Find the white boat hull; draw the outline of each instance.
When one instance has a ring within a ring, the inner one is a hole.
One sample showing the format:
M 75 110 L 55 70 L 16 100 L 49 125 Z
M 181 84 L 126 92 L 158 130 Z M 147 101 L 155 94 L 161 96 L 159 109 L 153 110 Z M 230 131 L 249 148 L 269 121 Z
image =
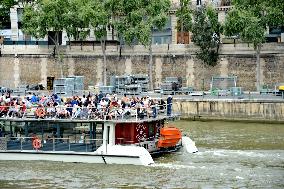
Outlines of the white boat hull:
M 118 164 L 126 164 L 141 165 L 145 165 L 145 162 L 143 162 L 143 158 L 139 157 L 140 156 L 122 155 L 105 155 L 95 154 L 94 152 L 88 153 L 66 152 L 59 152 L 47 151 L 43 152 L 39 151 L 1 151 L 0 154 L 0 160 L 6 160 L 29 161 L 49 161 L 68 162 L 85 163 Z

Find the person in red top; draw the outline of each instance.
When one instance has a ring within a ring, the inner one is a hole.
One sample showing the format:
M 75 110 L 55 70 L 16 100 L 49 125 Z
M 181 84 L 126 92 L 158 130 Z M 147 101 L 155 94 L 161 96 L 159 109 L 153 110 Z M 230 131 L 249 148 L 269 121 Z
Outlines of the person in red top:
M 112 98 L 109 106 L 109 114 L 108 114 L 110 119 L 111 119 L 116 116 L 118 112 L 117 112 L 120 105 L 118 103 L 114 98 Z
M 8 105 L 6 103 L 2 102 L 0 106 L 0 117 L 6 116 L 8 112 Z
M 26 112 L 27 108 L 25 102 L 21 102 L 20 104 L 20 108 L 19 115 L 20 118 L 23 117 Z
M 114 99 L 112 99 L 110 103 L 110 109 L 115 108 L 117 108 L 119 106 L 118 102 Z
M 43 105 L 39 104 L 35 112 L 36 119 L 37 118 L 44 118 L 45 116 L 45 107 L 44 109 Z

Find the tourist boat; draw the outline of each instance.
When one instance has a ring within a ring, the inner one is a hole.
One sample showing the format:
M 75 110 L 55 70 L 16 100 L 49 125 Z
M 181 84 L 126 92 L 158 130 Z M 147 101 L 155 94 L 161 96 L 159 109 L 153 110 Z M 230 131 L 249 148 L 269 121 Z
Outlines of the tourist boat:
M 0 118 L 0 122 L 5 122 L 5 126 L 2 127 L 0 142 L 0 160 L 32 160 L 51 161 L 74 162 L 93 163 L 116 164 L 150 165 L 154 163 L 152 156 L 170 152 L 176 151 L 183 146 L 188 153 L 194 153 L 198 151 L 194 143 L 189 137 L 183 136 L 180 130 L 167 124 L 167 119 L 174 119 L 175 116 L 158 115 L 156 118 L 148 118 L 140 119 L 136 117 L 128 118 L 118 118 L 111 120 L 79 119 L 38 119 L 25 117 L 23 118 Z M 4 138 L 2 134 L 6 134 Z

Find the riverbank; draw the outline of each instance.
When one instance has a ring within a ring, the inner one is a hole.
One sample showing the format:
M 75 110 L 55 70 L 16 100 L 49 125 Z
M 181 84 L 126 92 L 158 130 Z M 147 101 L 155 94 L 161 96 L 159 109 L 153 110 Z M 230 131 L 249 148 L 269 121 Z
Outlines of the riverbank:
M 2 56 L 0 59 L 0 86 L 14 88 L 26 84 L 36 84 L 41 83 L 45 88 L 49 77 L 61 78 L 61 68 L 64 76 L 84 76 L 84 87 L 86 90 L 90 86 L 94 86 L 103 81 L 103 65 L 104 59 L 101 51 L 101 47 L 83 46 L 75 46 L 69 47 L 65 46 L 60 49 L 63 58 L 61 64 L 58 63 L 53 55 L 53 48 L 46 46 L 13 45 L 9 46 L 2 46 Z M 237 76 L 237 86 L 242 88 L 243 91 L 256 91 L 256 70 L 257 66 L 254 48 L 245 44 L 224 44 L 220 46 L 220 55 L 217 65 L 213 67 L 206 65 L 196 57 L 197 48 L 193 45 L 153 45 L 153 62 L 152 71 L 154 88 L 159 88 L 167 77 L 181 77 L 183 87 L 191 87 L 196 90 L 209 90 L 211 81 L 213 76 Z M 112 76 L 116 76 L 134 74 L 149 74 L 148 65 L 150 59 L 147 48 L 138 45 L 131 48 L 125 46 L 120 50 L 118 46 L 106 46 L 106 56 L 107 81 L 110 81 Z M 284 44 L 280 43 L 268 43 L 263 45 L 260 56 L 260 83 L 266 86 L 270 89 L 274 89 L 276 84 L 284 81 Z
M 206 121 L 213 120 L 235 121 L 246 122 L 250 122 L 273 123 L 284 123 L 284 100 L 270 99 L 256 99 L 252 100 L 246 99 L 176 99 L 174 105 L 174 111 L 179 112 L 181 116 L 181 119 Z

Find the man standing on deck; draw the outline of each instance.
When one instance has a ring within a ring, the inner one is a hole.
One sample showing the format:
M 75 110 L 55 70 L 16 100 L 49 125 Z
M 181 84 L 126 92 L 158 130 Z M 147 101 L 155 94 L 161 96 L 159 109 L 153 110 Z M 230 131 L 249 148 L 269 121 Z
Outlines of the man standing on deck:
M 172 101 L 173 99 L 171 95 L 169 95 L 167 99 L 167 116 L 171 116 L 172 106 Z

